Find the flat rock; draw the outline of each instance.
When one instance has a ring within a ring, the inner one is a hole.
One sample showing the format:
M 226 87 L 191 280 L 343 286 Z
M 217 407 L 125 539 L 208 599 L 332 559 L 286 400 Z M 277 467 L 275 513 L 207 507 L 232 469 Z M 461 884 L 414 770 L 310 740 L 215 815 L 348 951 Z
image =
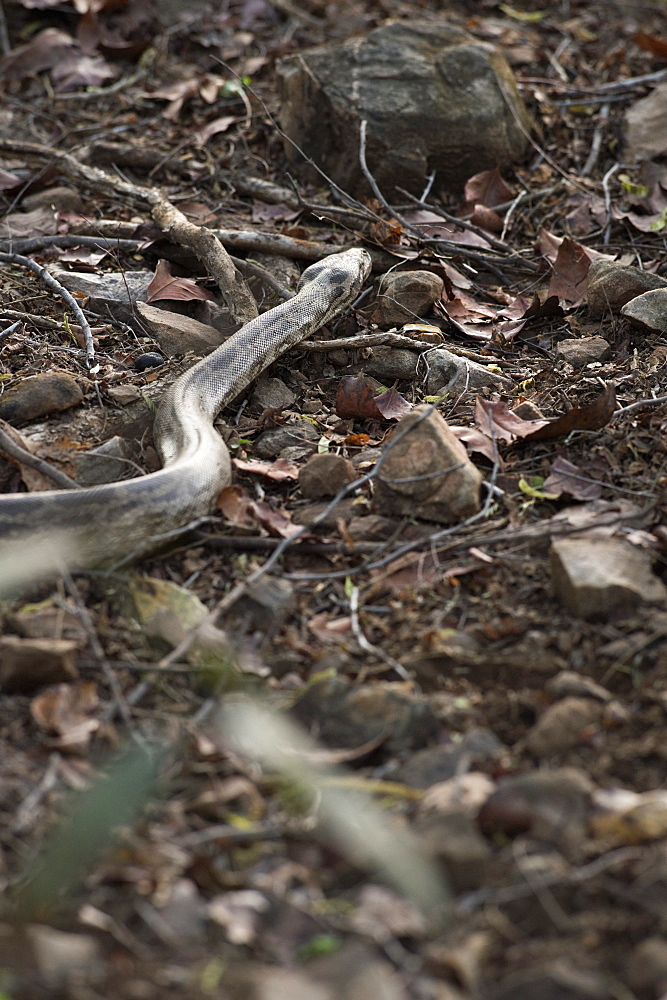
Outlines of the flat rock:
M 36 374 L 25 379 L 15 386 L 5 391 L 0 398 L 0 418 L 16 426 L 32 421 L 55 412 L 61 412 L 79 405 L 83 400 L 83 392 L 77 381 L 69 374 L 62 372 Z
M 651 290 L 638 295 L 625 304 L 621 310 L 621 315 L 638 328 L 646 332 L 667 334 L 667 286 Z
M 260 458 L 274 458 L 281 454 L 286 448 L 298 447 L 302 449 L 302 457 L 315 451 L 320 436 L 316 428 L 309 420 L 299 419 L 291 422 L 268 429 L 260 434 L 255 440 L 253 447 L 253 456 Z
M 398 197 L 397 185 L 419 193 L 429 172 L 436 171 L 436 187 L 459 192 L 469 176 L 487 168 L 508 166 L 524 155 L 533 123 L 519 95 L 510 67 L 500 51 L 443 22 L 404 21 L 386 24 L 363 36 L 301 52 L 278 62 L 282 128 L 291 139 L 346 191 L 360 196 L 371 191 L 359 165 L 360 121 L 368 121 L 366 158 L 369 169 L 388 198 Z M 306 177 L 321 180 L 289 141 L 284 148 L 291 165 Z
M 571 365 L 576 368 L 582 368 L 591 363 L 605 360 L 610 356 L 611 347 L 608 341 L 601 337 L 596 336 L 577 339 L 570 339 L 562 341 L 556 345 L 556 355 Z
M 256 413 L 261 413 L 266 410 L 279 410 L 292 407 L 295 401 L 295 395 L 282 379 L 275 377 L 262 377 L 256 381 L 249 395 L 249 408 Z
M 371 311 L 371 321 L 382 327 L 387 327 L 402 324 L 426 315 L 432 310 L 434 303 L 440 300 L 444 291 L 444 281 L 438 276 L 426 270 L 412 271 L 390 272 L 380 279 L 376 296 Z
M 81 213 L 85 212 L 85 203 L 79 191 L 64 185 L 60 185 L 38 191 L 24 197 L 21 202 L 22 209 L 30 211 L 43 206 L 61 212 Z
M 606 258 L 598 258 L 592 262 L 588 272 L 587 298 L 589 310 L 594 316 L 602 316 L 610 312 L 618 312 L 628 302 L 635 297 L 649 290 L 667 287 L 667 279 L 644 271 L 637 267 L 624 265 Z
M 379 738 L 385 738 L 382 746 L 393 753 L 420 748 L 435 735 L 440 725 L 426 698 L 408 693 L 398 684 L 380 683 L 369 685 L 352 685 L 340 678 L 330 678 L 310 685 L 293 706 L 292 712 L 303 725 L 317 734 L 318 739 L 327 746 L 338 748 L 356 748 Z
M 555 540 L 550 547 L 550 563 L 553 587 L 558 599 L 573 614 L 584 619 L 605 619 L 616 609 L 631 610 L 642 604 L 664 604 L 667 598 L 667 588 L 651 569 L 651 559 L 648 553 L 624 539 L 602 537 L 591 534 Z
M 592 699 L 575 697 L 566 697 L 547 708 L 527 734 L 526 745 L 529 751 L 539 758 L 549 758 L 563 753 L 585 742 L 600 725 L 603 711 L 601 704 Z
M 603 703 L 610 702 L 612 697 L 609 691 L 589 677 L 570 670 L 562 670 L 548 681 L 545 686 L 550 695 L 560 698 L 573 696 L 592 698 Z
M 396 380 L 412 380 L 416 377 L 419 360 L 419 354 L 412 350 L 387 346 L 380 346 L 372 349 L 371 356 L 355 366 L 355 370 L 359 371 L 378 379 L 386 384 Z
M 302 494 L 309 499 L 319 499 L 325 497 L 333 497 L 345 486 L 357 479 L 357 474 L 351 462 L 342 456 L 331 453 L 313 455 L 299 471 L 299 484 Z
M 191 352 L 199 356 L 207 355 L 224 342 L 225 338 L 217 329 L 199 322 L 187 316 L 155 307 L 139 300 L 136 304 L 136 310 L 167 358 Z
M 429 407 L 418 406 L 400 420 L 384 450 L 385 457 L 376 477 L 376 503 L 380 514 L 416 517 L 441 523 L 450 523 L 464 519 L 479 511 L 482 475 L 471 462 L 464 447 L 452 433 L 443 417 L 435 409 L 428 413 Z
M 134 305 L 139 301 L 145 301 L 148 287 L 153 278 L 153 273 L 147 270 L 98 274 L 70 271 L 54 265 L 47 268 L 50 274 L 69 291 L 88 298 L 87 308 L 105 315 L 112 315 L 116 320 L 135 326 Z
M 116 481 L 120 479 L 132 477 L 136 469 L 129 461 L 131 450 L 125 439 L 116 435 L 97 447 L 78 454 L 76 458 L 76 479 L 82 486 L 92 486 Z
M 76 658 L 79 645 L 76 641 L 68 639 L 40 638 L 26 638 L 15 636 L 0 636 L 0 686 L 5 692 L 30 691 L 45 685 L 70 682 L 78 678 Z
M 443 395 L 447 393 L 460 393 L 470 390 L 476 390 L 484 387 L 513 386 L 513 381 L 499 372 L 492 371 L 483 365 L 460 356 L 441 348 L 436 348 L 425 355 L 425 363 L 427 368 L 426 391 L 429 395 Z

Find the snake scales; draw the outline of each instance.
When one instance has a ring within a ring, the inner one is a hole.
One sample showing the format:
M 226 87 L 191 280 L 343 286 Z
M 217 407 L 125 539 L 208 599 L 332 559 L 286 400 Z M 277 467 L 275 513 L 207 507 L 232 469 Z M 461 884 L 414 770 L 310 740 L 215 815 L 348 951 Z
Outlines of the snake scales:
M 176 529 L 213 510 L 218 494 L 231 481 L 231 464 L 228 449 L 212 424 L 220 409 L 240 393 L 280 355 L 343 312 L 356 299 L 370 270 L 370 256 L 364 249 L 353 249 L 329 256 L 304 270 L 296 296 L 247 323 L 209 356 L 195 364 L 174 382 L 159 405 L 153 432 L 164 468 L 145 476 L 79 491 L 51 491 L 0 496 L 0 562 L 23 557 L 26 548 L 56 543 L 59 561 L 73 567 L 91 567 L 115 562 L 141 548 L 154 536 Z

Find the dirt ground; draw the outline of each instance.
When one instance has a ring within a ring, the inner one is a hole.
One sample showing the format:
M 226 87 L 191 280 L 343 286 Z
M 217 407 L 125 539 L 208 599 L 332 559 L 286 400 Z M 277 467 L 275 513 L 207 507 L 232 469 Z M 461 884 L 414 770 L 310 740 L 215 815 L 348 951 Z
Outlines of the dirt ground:
M 664 151 L 649 166 L 628 162 L 626 114 L 659 85 L 667 56 L 667 8 L 663 2 L 335 2 L 6 2 L 0 145 L 0 384 L 5 395 L 30 376 L 56 371 L 82 392 L 77 405 L 58 414 L 56 404 L 19 423 L 24 445 L 62 472 L 76 476 L 79 453 L 115 435 L 132 440 L 128 460 L 148 472 L 158 466 L 150 432 L 154 402 L 184 364 L 136 370 L 136 359 L 161 349 L 150 333 L 108 319 L 80 297 L 94 331 L 96 368 L 86 367 L 80 327 L 68 306 L 9 253 L 94 274 L 149 270 L 167 257 L 184 317 L 202 316 L 199 289 L 213 287 L 181 247 L 160 245 L 149 207 L 87 181 L 45 147 L 88 161 L 86 150 L 112 140 L 145 155 L 116 167 L 129 184 L 155 185 L 193 221 L 218 230 L 282 234 L 286 245 L 366 246 L 388 262 L 403 259 L 444 278 L 446 293 L 419 322 L 443 347 L 506 377 L 504 385 L 449 392 L 436 403 L 485 479 L 482 515 L 447 525 L 378 510 L 372 469 L 404 407 L 434 401 L 421 379 L 370 377 L 376 347 L 296 348 L 269 372 L 292 397 L 275 402 L 269 385 L 221 414 L 236 470 L 218 514 L 133 567 L 60 576 L 0 605 L 0 998 L 249 998 L 427 1000 L 653 1000 L 667 995 L 666 603 L 664 514 L 667 328 L 640 329 L 613 308 L 597 314 L 588 301 L 587 271 L 597 254 L 666 278 Z M 368 199 L 347 216 L 328 187 L 299 186 L 285 163 L 275 72 L 277 59 L 313 45 L 367 33 L 390 17 L 412 19 L 446 19 L 504 50 L 540 132 L 523 162 L 502 172 L 508 196 L 491 202 L 474 214 L 463 196 L 429 196 L 431 205 L 469 221 L 481 242 L 465 243 L 457 226 L 447 247 L 426 247 L 377 200 Z M 642 552 L 645 596 L 609 590 L 588 616 L 586 591 L 559 587 L 553 545 L 583 537 L 601 547 L 611 539 Z M 2 491 L 50 488 L 42 472 L 10 456 L 0 464 Z M 375 334 L 366 301 L 318 340 Z M 559 344 L 598 336 L 608 343 L 600 357 L 570 364 Z M 54 211 L 24 198 L 65 184 L 74 200 Z M 326 466 L 310 492 L 300 471 L 312 455 L 348 459 Z M 369 413 L 359 402 L 360 388 L 395 392 Z M 501 247 L 483 243 L 491 213 L 500 221 Z M 281 186 L 284 200 L 247 183 L 257 177 Z M 331 489 L 366 476 L 327 510 Z M 255 260 L 261 248 L 228 244 L 231 253 Z M 464 291 L 450 276 L 474 274 Z

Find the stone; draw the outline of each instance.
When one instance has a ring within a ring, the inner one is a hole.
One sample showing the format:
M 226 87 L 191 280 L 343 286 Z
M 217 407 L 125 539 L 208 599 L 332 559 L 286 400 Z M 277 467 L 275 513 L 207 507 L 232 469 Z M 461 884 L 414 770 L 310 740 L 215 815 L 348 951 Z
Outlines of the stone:
M 562 341 L 556 345 L 556 356 L 576 368 L 582 368 L 591 363 L 604 361 L 610 356 L 611 347 L 608 341 L 601 337 L 595 336 L 578 339 L 570 339 Z
M 21 202 L 21 207 L 28 211 L 44 206 L 62 213 L 83 213 L 85 209 L 85 203 L 79 191 L 66 186 L 55 186 L 35 192 L 23 198 Z
M 428 395 L 442 395 L 448 393 L 460 394 L 468 390 L 476 390 L 484 387 L 513 386 L 513 381 L 499 372 L 489 370 L 484 365 L 456 355 L 444 349 L 436 348 L 426 354 L 424 360 L 427 368 L 426 391 Z
M 616 609 L 630 611 L 641 604 L 664 604 L 667 598 L 667 588 L 652 571 L 650 554 L 624 539 L 602 537 L 592 534 L 554 540 L 550 549 L 550 562 L 553 587 L 557 598 L 572 614 L 585 619 L 606 619 Z
M 355 748 L 379 738 L 385 738 L 381 748 L 393 753 L 416 749 L 423 746 L 434 736 L 439 727 L 438 721 L 425 697 L 407 693 L 402 685 L 386 683 L 353 685 L 339 677 L 331 677 L 310 685 L 292 707 L 292 712 L 299 722 L 315 734 L 325 746 L 337 748 Z
M 99 446 L 88 451 L 79 453 L 76 458 L 76 480 L 83 486 L 92 486 L 116 481 L 125 478 L 130 478 L 136 470 L 133 464 L 129 461 L 130 449 L 127 442 L 119 436 L 114 436 Z
M 331 453 L 313 455 L 299 471 L 299 484 L 302 494 L 309 499 L 317 499 L 334 496 L 345 486 L 357 479 L 357 474 L 351 462 L 342 456 Z
M 0 397 L 0 418 L 16 426 L 24 424 L 55 412 L 61 412 L 79 405 L 83 400 L 83 393 L 77 381 L 69 374 L 61 372 L 41 373 L 22 380 L 18 385 L 6 390 Z
M 16 636 L 0 636 L 0 686 L 6 692 L 26 692 L 45 685 L 69 682 L 77 679 L 76 653 L 79 647 L 77 642 L 69 639 L 41 638 L 24 638 Z
M 308 420 L 302 418 L 288 423 L 267 429 L 256 438 L 253 447 L 253 456 L 261 459 L 275 458 L 283 452 L 285 448 L 296 446 L 303 448 L 305 454 L 310 454 L 315 451 L 320 436 L 315 426 Z
M 401 419 L 384 449 L 384 459 L 376 475 L 376 504 L 380 514 L 416 517 L 441 523 L 452 523 L 466 518 L 480 511 L 480 490 L 482 475 L 468 458 L 465 448 L 452 433 L 443 417 L 437 411 L 425 406 L 418 406 Z
M 158 343 L 162 352 L 168 357 L 193 353 L 199 356 L 207 355 L 223 343 L 225 338 L 214 328 L 201 323 L 187 316 L 150 305 L 140 301 L 135 304 L 137 312 L 153 337 Z
M 384 328 L 409 322 L 416 318 L 425 316 L 432 310 L 434 303 L 440 300 L 444 291 L 444 282 L 439 276 L 428 271 L 411 271 L 389 272 L 381 278 L 378 287 L 376 298 L 371 309 L 371 321 Z
M 141 391 L 135 386 L 127 383 L 127 385 L 108 386 L 105 393 L 112 403 L 117 406 L 126 406 L 139 401 L 141 398 Z
M 569 670 L 563 670 L 546 682 L 545 688 L 550 695 L 559 698 L 572 696 L 579 697 L 589 697 L 604 703 L 610 702 L 612 696 L 607 690 L 591 678 Z
M 572 697 L 566 697 L 547 708 L 526 735 L 526 745 L 529 751 L 539 758 L 550 758 L 566 752 L 583 743 L 599 728 L 602 720 L 602 706 L 593 699 Z
M 474 820 L 462 812 L 434 813 L 419 817 L 413 825 L 412 829 L 424 851 L 441 865 L 454 892 L 459 892 L 477 888 L 484 882 L 491 853 L 490 847 L 480 833 Z
M 632 266 L 627 266 L 603 257 L 593 260 L 588 271 L 587 299 L 589 311 L 596 316 L 602 316 L 612 312 L 618 312 L 625 304 L 638 295 L 650 290 L 667 287 L 667 279 Z
M 355 366 L 355 370 L 371 376 L 386 384 L 398 380 L 413 380 L 417 374 L 419 355 L 413 350 L 380 346 L 372 349 L 371 356 Z
M 360 197 L 371 191 L 359 165 L 360 122 L 367 121 L 366 164 L 388 199 L 398 196 L 397 185 L 419 194 L 430 171 L 436 171 L 435 188 L 459 193 L 468 177 L 487 168 L 508 166 L 524 155 L 529 145 L 526 134 L 535 126 L 518 93 L 510 67 L 500 51 L 443 22 L 413 21 L 384 24 L 363 37 L 304 51 L 278 62 L 282 127 L 288 137 L 345 190 Z M 291 142 L 285 144 L 287 159 L 306 179 L 322 181 Z
M 577 846 L 584 836 L 591 810 L 592 784 L 584 774 L 572 768 L 542 769 L 503 779 L 479 811 L 478 822 L 482 830 L 489 835 L 502 833 L 510 836 L 525 833 L 560 847 Z
M 424 789 L 469 770 L 471 766 L 478 767 L 501 756 L 504 749 L 497 737 L 489 729 L 472 728 L 458 743 L 451 745 L 440 745 L 419 750 L 404 762 L 393 775 L 392 779 L 412 787 Z
M 295 401 L 294 393 L 289 388 L 282 379 L 275 377 L 263 377 L 257 380 L 250 393 L 249 400 L 249 408 L 256 413 L 261 413 L 267 410 L 276 411 L 292 407 Z
M 667 938 L 654 936 L 641 941 L 632 949 L 625 962 L 625 978 L 627 983 L 634 992 L 641 992 L 650 991 L 653 995 L 663 997 L 667 989 Z
M 667 334 L 667 287 L 650 290 L 634 297 L 621 308 L 621 315 L 636 327 L 645 332 Z
M 317 523 L 316 528 L 322 530 L 336 530 L 340 522 L 346 524 L 359 515 L 361 508 L 359 507 L 358 500 L 352 497 L 348 497 L 336 503 L 325 518 Z M 292 523 L 299 525 L 310 525 L 325 512 L 330 505 L 330 500 L 309 504 L 292 512 Z
M 134 312 L 135 304 L 139 301 L 145 302 L 148 288 L 154 276 L 152 272 L 147 270 L 98 274 L 70 271 L 54 265 L 47 268 L 49 273 L 69 291 L 88 298 L 87 308 L 106 316 L 110 315 L 118 321 L 126 323 L 134 328 L 137 324 Z

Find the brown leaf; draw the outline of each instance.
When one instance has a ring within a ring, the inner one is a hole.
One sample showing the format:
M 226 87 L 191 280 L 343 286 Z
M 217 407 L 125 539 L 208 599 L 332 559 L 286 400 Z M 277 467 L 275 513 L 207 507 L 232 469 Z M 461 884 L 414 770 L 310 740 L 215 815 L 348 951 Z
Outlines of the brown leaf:
M 244 460 L 234 458 L 233 465 L 239 470 L 261 475 L 277 481 L 288 480 L 297 480 L 299 469 L 296 463 L 280 458 L 277 459 L 273 462 L 269 462 L 257 460 Z
M 0 60 L 0 77 L 8 77 L 14 79 L 18 79 L 50 69 L 57 65 L 72 48 L 76 48 L 76 41 L 67 33 L 55 28 L 47 28 L 34 36 L 31 41 L 14 49 Z
M 98 706 L 97 690 L 93 681 L 79 684 L 61 684 L 52 686 L 33 699 L 30 706 L 33 719 L 42 731 L 56 738 L 55 745 L 68 752 L 81 753 L 86 749 L 93 733 L 99 728 L 100 722 L 91 716 Z
M 550 472 L 542 487 L 545 492 L 561 494 L 565 493 L 575 499 L 583 501 L 597 499 L 602 495 L 602 487 L 600 483 L 590 481 L 590 477 L 586 477 L 579 467 L 559 455 L 552 464 Z
M 208 291 L 189 278 L 172 276 L 168 261 L 160 260 L 156 268 L 154 276 L 147 289 L 147 296 L 146 300 L 148 303 L 160 300 L 210 300 L 215 297 Z
M 478 205 L 493 208 L 512 199 L 514 195 L 513 191 L 509 188 L 497 168 L 481 172 L 472 176 L 465 185 L 464 194 L 466 205 Z
M 574 305 L 578 305 L 585 301 L 587 288 L 587 277 L 591 261 L 585 247 L 566 236 L 559 247 L 553 267 L 553 272 L 549 287 L 549 296 L 556 296 Z
M 634 36 L 634 42 L 646 51 L 659 58 L 663 59 L 667 59 L 667 40 L 640 30 Z
M 616 405 L 615 383 L 607 383 L 604 392 L 590 404 L 582 407 L 574 407 L 558 418 L 547 422 L 545 426 L 524 437 L 527 441 L 546 441 L 567 435 L 574 430 L 596 430 L 605 426 L 615 411 Z
M 510 443 L 520 438 L 528 437 L 550 422 L 546 419 L 526 420 L 513 413 L 505 401 L 489 401 L 478 395 L 475 405 L 475 423 L 479 430 L 491 440 L 502 441 Z
M 393 388 L 392 388 L 374 398 L 375 405 L 383 417 L 387 420 L 398 420 L 407 412 L 412 408 L 412 405 Z
M 363 418 L 377 420 L 382 419 L 382 415 L 377 407 L 372 387 L 364 376 L 351 376 L 342 379 L 337 391 L 335 406 L 337 415 L 344 419 L 353 418 Z

